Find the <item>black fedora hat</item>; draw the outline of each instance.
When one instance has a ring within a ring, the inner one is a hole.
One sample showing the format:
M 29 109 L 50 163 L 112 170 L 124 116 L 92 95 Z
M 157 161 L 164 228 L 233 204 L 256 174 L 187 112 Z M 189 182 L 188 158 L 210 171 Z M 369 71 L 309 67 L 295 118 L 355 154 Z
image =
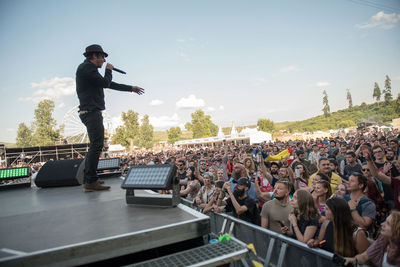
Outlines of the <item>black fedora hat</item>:
M 92 44 L 94 45 L 89 45 L 91 46 L 86 47 L 85 53 L 82 54 L 86 57 L 89 53 L 103 53 L 106 58 L 109 55 L 105 52 L 104 52 L 101 46 L 96 44 Z

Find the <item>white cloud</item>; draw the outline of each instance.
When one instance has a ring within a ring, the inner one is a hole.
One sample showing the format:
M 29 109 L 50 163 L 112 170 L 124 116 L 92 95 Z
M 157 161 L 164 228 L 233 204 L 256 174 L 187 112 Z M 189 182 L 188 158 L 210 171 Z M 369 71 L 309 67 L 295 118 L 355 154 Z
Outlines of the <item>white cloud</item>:
M 207 107 L 207 111 L 211 111 L 209 112 L 215 111 L 215 108 L 213 107 Z
M 287 72 L 296 71 L 300 70 L 296 67 L 297 66 L 291 65 L 280 69 L 280 72 Z
M 59 109 L 66 107 L 65 103 L 63 102 L 59 103 L 57 106 L 57 108 L 61 108 Z
M 268 81 L 264 78 L 262 77 L 261 77 L 253 79 L 257 82 L 264 83 Z
M 186 39 L 184 38 L 180 38 L 176 40 L 177 42 L 181 43 L 192 42 L 196 41 L 196 39 L 192 37 Z
M 164 102 L 158 99 L 156 99 L 152 100 L 149 104 L 151 106 L 157 106 L 163 104 Z
M 59 99 L 65 96 L 69 96 L 74 95 L 76 91 L 75 80 L 70 77 L 65 77 L 61 78 L 55 77 L 49 80 L 45 80 L 39 83 L 34 83 L 36 82 L 31 83 L 32 88 L 40 88 L 32 94 L 33 96 L 21 98 L 17 99 L 22 102 L 37 102 L 41 101 L 45 99 L 50 99 L 52 100 Z
M 394 76 L 393 80 L 400 80 L 400 75 L 395 77 Z
M 224 106 L 222 105 L 220 105 L 219 108 L 219 110 L 224 110 Z
M 332 84 L 328 82 L 318 82 L 314 85 L 317 87 L 324 87 L 329 86 Z
M 400 14 L 393 13 L 391 14 L 385 14 L 384 11 L 381 11 L 376 14 L 370 18 L 369 22 L 362 24 L 357 24 L 356 27 L 362 29 L 378 27 L 385 29 L 390 29 L 394 27 L 400 20 Z
M 176 53 L 178 54 L 177 55 L 182 58 L 187 62 L 191 61 L 190 60 L 189 56 L 185 53 L 180 51 Z
M 158 117 L 153 116 L 149 116 L 149 120 L 151 125 L 153 125 L 154 128 L 162 128 L 166 129 L 167 128 L 179 126 L 181 124 L 181 120 L 176 112 L 171 116 L 166 116 L 166 115 Z
M 184 97 L 177 101 L 176 103 L 176 107 L 179 109 L 187 109 L 204 107 L 205 105 L 205 103 L 203 99 L 199 99 L 193 94 L 192 94 L 188 96 L 190 97 L 184 98 Z
M 13 128 L 7 128 L 6 131 L 9 132 L 14 132 L 17 130 Z
M 149 116 L 149 121 L 151 125 L 155 128 L 162 129 L 168 129 L 168 128 L 177 126 L 184 125 L 181 121 L 180 117 L 175 113 L 171 116 L 166 116 L 166 115 L 158 117 L 154 116 Z M 118 127 L 123 125 L 123 122 L 121 116 L 117 116 L 119 117 L 112 117 L 111 120 L 112 128 L 112 133 L 115 133 L 115 131 Z M 143 117 L 145 117 L 143 115 L 139 115 L 138 120 L 140 125 L 141 125 Z

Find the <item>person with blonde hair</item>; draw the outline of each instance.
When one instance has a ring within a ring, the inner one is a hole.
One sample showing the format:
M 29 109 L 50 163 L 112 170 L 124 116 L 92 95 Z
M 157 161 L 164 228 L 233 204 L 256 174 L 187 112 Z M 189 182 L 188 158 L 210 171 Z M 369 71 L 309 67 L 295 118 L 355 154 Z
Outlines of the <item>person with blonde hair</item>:
M 255 169 L 255 165 L 253 159 L 249 157 L 247 157 L 243 160 L 243 164 L 245 168 L 247 176 L 251 179 L 254 180 L 256 175 Z
M 376 266 L 400 266 L 400 212 L 393 210 L 391 213 L 382 224 L 380 235 L 378 238 L 366 251 L 351 258 L 345 258 L 345 265 L 350 263 L 354 265 L 363 264 L 372 264 Z

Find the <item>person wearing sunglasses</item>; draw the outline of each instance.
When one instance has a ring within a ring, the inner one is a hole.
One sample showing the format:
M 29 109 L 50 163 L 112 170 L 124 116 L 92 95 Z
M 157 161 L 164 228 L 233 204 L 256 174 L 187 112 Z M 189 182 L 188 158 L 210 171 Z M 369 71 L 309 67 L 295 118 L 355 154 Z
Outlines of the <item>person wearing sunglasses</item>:
M 381 175 L 378 175 L 378 173 L 374 173 L 374 168 L 372 166 L 368 165 L 372 173 L 372 175 L 382 181 L 383 185 L 384 197 L 385 202 L 389 210 L 394 209 L 392 208 L 400 209 L 400 203 L 395 203 L 395 192 L 397 183 L 395 180 L 392 185 L 392 178 L 400 176 L 400 172 L 396 167 L 385 160 L 385 156 L 384 149 L 379 145 L 375 145 L 372 149 L 372 154 L 364 147 L 363 153 L 368 155 L 368 157 L 374 156 L 375 159 L 374 164 Z
M 186 185 L 187 183 L 187 179 L 186 181 L 187 176 L 186 169 L 186 164 L 185 160 L 181 159 L 180 158 L 177 162 L 176 167 L 177 165 L 177 171 L 176 175 L 179 179 L 181 185 Z
M 201 158 L 199 162 L 199 171 L 201 176 L 203 176 L 204 173 L 208 172 L 208 166 L 206 160 L 207 159 Z

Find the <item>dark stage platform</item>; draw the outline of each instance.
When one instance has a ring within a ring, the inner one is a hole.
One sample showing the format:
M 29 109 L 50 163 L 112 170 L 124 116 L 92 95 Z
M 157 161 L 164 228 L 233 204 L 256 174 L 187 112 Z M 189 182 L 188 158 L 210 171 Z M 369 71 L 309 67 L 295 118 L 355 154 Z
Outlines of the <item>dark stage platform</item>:
M 82 186 L 54 188 L 23 188 L 0 191 L 0 266 L 48 265 L 65 266 L 86 264 L 163 246 L 204 236 L 210 232 L 210 223 L 208 217 L 181 204 L 174 208 L 168 208 L 140 207 L 126 204 L 125 197 L 125 191 L 120 188 L 122 180 L 118 178 L 106 179 L 106 184 L 113 186 L 109 192 L 96 192 L 84 193 Z M 145 190 L 139 194 L 148 194 Z

